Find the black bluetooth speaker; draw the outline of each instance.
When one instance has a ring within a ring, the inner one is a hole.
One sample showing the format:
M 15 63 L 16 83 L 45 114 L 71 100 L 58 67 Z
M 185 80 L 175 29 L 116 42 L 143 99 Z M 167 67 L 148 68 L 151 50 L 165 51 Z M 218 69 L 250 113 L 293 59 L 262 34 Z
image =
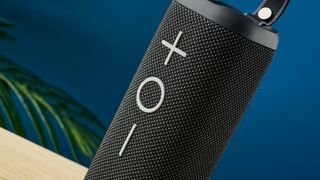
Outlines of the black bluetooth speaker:
M 265 0 L 255 13 L 245 14 L 219 1 L 207 0 L 174 0 L 170 6 L 138 70 L 90 167 L 85 179 L 109 179 L 113 180 L 118 179 L 208 179 L 211 175 L 248 105 L 271 62 L 278 45 L 278 34 L 271 26 L 280 16 L 288 4 L 288 0 Z

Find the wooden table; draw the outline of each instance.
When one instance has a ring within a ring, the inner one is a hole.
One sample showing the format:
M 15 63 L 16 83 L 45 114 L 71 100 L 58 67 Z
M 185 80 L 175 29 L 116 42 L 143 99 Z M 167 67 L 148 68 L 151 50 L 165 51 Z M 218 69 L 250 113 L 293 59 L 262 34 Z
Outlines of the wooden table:
M 20 137 L 1 128 L 0 129 L 0 180 L 68 180 L 82 180 L 87 172 L 87 168 L 84 167 L 44 148 Z

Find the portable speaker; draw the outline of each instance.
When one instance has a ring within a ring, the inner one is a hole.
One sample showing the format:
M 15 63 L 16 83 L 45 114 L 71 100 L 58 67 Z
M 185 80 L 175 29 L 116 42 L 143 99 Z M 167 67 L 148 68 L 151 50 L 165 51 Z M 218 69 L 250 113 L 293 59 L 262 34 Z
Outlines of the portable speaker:
M 278 33 L 270 27 L 280 16 L 288 4 L 288 0 L 265 0 L 254 14 L 243 14 L 239 11 L 219 1 L 207 0 L 174 0 L 170 6 L 139 68 L 91 165 L 85 179 L 204 179 L 209 178 L 254 94 L 270 64 L 278 44 Z

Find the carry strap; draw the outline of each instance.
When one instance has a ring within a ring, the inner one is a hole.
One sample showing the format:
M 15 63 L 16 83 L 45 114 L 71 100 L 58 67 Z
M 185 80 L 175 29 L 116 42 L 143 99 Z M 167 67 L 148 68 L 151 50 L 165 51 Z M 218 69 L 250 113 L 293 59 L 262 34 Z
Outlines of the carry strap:
M 256 11 L 252 14 L 249 15 L 255 19 L 255 20 L 259 22 L 259 24 L 264 25 L 270 26 L 276 22 L 280 17 L 285 10 L 288 5 L 290 0 L 264 0 L 263 2 Z

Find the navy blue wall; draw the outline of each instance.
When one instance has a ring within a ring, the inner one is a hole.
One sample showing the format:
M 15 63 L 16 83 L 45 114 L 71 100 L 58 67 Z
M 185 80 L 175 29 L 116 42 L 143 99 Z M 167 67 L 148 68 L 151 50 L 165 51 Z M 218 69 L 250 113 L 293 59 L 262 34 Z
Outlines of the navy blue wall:
M 171 0 L 124 0 L 120 1 L 102 0 L 31 0 L 27 1 L 19 0 L 0 0 L 0 15 L 15 23 L 15 28 L 10 31 L 19 41 L 15 43 L 0 43 L 1 51 L 16 62 L 28 68 L 40 76 L 45 80 L 67 91 L 75 98 L 90 109 L 108 126 L 111 121 L 139 63 L 165 11 Z M 221 180 L 231 180 L 238 179 L 255 180 L 286 179 L 290 180 L 311 179 L 320 179 L 319 171 L 320 167 L 320 127 L 320 44 L 318 17 L 317 13 L 320 2 L 316 1 L 293 1 L 284 16 L 276 26 L 280 31 L 281 43 L 273 64 L 256 96 L 228 147 L 214 175 L 214 179 Z M 230 3 L 246 11 L 253 11 L 260 1 L 243 1 L 229 0 Z M 70 157 L 70 153 L 66 153 L 66 157 Z

